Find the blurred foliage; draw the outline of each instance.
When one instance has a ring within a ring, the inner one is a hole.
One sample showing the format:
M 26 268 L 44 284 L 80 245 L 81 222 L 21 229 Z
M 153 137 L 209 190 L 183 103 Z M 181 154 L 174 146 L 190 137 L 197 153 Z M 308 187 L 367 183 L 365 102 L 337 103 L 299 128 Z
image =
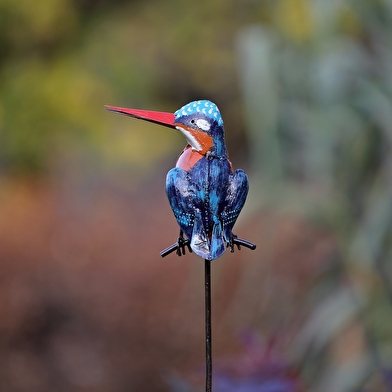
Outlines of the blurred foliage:
M 390 268 L 392 229 L 392 163 L 391 158 L 392 114 L 391 39 L 392 5 L 387 1 L 330 2 L 282 0 L 271 6 L 275 24 L 250 26 L 242 30 L 238 37 L 239 68 L 251 149 L 253 172 L 262 174 L 255 177 L 254 184 L 258 182 L 255 204 L 259 208 L 261 194 L 263 205 L 305 216 L 330 228 L 339 244 L 339 251 L 325 276 L 307 296 L 314 304 L 308 319 L 294 343 L 295 355 L 300 357 L 302 370 L 314 391 L 352 391 L 362 387 L 371 379 L 385 380 L 373 390 L 389 390 L 389 382 L 383 370 L 392 364 L 392 335 L 384 333 L 391 320 L 391 272 Z M 350 358 L 335 357 L 333 345 L 346 328 L 362 335 L 364 345 Z
M 9 0 L 1 0 L 0 5 L 2 28 L 0 35 L 0 82 L 2 86 L 0 100 L 0 167 L 3 172 L 44 172 L 52 169 L 53 158 L 64 152 L 82 146 L 92 153 L 97 154 L 109 165 L 147 165 L 153 164 L 155 159 L 180 148 L 182 142 L 170 133 L 152 132 L 153 144 L 144 135 L 145 126 L 115 118 L 102 110 L 104 104 L 175 110 L 189 100 L 205 96 L 221 101 L 221 107 L 234 107 L 233 101 L 237 93 L 236 85 L 232 82 L 235 78 L 235 54 L 233 50 L 233 37 L 240 26 L 250 19 L 259 20 L 253 12 L 255 8 L 260 14 L 265 7 L 253 5 L 244 10 L 241 4 L 222 1 L 206 2 L 125 2 L 91 1 L 74 2 L 65 0 L 43 1 L 38 6 L 27 0 L 16 3 Z M 137 145 L 136 154 L 124 153 L 122 146 Z M 240 113 L 237 108 L 232 116 L 226 116 L 228 122 Z M 138 153 L 150 150 L 151 155 Z M 240 119 L 233 123 L 239 127 Z
M 245 298 L 250 309 L 246 318 L 243 302 L 229 322 L 233 322 L 241 316 L 263 336 L 284 330 L 284 363 L 292 362 L 298 376 L 313 391 L 389 391 L 392 362 L 392 272 L 391 267 L 392 219 L 392 3 L 388 0 L 264 0 L 137 1 L 71 0 L 0 0 L 0 173 L 4 175 L 19 173 L 58 175 L 64 167 L 76 173 L 87 171 L 89 175 L 131 172 L 134 183 L 167 156 L 175 156 L 185 143 L 176 133 L 103 111 L 104 104 L 172 111 L 195 98 L 209 98 L 218 104 L 225 120 L 229 148 L 233 162 L 248 165 L 252 186 L 248 206 L 248 219 L 266 210 L 297 217 L 329 232 L 327 245 L 302 223 L 277 225 L 274 219 L 267 219 L 268 230 L 254 229 L 254 239 L 266 253 L 251 255 L 259 263 L 250 263 L 241 276 L 242 284 L 232 302 Z M 258 280 L 276 260 L 268 252 L 270 239 L 279 248 L 279 238 L 286 230 L 295 243 L 281 242 L 291 253 L 280 263 L 295 276 L 308 273 L 326 253 L 329 260 L 304 287 L 281 289 L 289 278 L 285 274 L 280 284 L 265 277 L 262 286 Z M 312 256 L 312 266 L 297 271 L 307 250 Z M 219 378 L 222 392 L 234 389 L 229 377 Z M 237 387 L 253 388 L 252 380 L 243 376 Z M 264 363 L 260 368 L 260 388 L 270 379 L 262 374 Z M 284 366 L 278 375 L 284 380 L 291 379 Z M 331 236 L 335 245 L 333 254 L 326 252 Z M 181 380 L 174 388 L 192 388 Z M 269 305 L 271 319 L 263 318 Z M 277 297 L 267 299 L 272 291 Z

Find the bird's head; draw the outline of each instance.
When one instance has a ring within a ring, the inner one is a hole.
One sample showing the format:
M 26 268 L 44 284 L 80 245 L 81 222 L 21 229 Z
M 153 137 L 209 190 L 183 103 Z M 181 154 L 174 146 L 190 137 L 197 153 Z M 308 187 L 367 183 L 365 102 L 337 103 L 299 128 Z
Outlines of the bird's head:
M 175 126 L 185 137 L 189 145 L 195 150 L 204 155 L 207 153 L 218 156 L 226 154 L 225 146 L 223 120 L 219 111 L 216 105 L 210 101 L 206 100 L 200 100 L 189 103 L 175 112 Z
M 204 155 L 208 153 L 209 155 L 218 157 L 226 155 L 226 149 L 224 135 L 223 119 L 216 105 L 210 101 L 206 100 L 200 100 L 189 103 L 178 110 L 174 113 L 158 112 L 134 109 L 121 108 L 110 106 L 105 106 L 108 110 L 128 115 L 137 118 L 152 122 L 179 130 L 184 136 L 192 149 Z

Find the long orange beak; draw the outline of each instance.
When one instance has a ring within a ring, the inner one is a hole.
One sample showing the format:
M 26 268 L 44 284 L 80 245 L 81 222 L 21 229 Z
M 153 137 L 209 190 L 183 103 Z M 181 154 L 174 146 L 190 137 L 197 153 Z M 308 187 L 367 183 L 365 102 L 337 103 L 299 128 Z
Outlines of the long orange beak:
M 135 118 L 144 120 L 172 128 L 175 128 L 174 121 L 175 123 L 175 117 L 173 113 L 162 112 L 134 109 L 124 108 L 106 105 L 105 106 L 106 110 L 130 116 Z

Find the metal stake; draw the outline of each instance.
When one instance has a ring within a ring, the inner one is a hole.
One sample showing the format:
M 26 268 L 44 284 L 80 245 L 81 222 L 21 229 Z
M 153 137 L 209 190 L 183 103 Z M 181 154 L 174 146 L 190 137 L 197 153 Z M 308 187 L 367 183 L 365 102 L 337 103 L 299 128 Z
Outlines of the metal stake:
M 212 344 L 211 321 L 211 261 L 205 258 L 205 329 L 206 351 L 206 392 L 212 392 Z M 165 257 L 176 250 L 178 256 L 184 255 L 186 252 L 186 247 L 191 254 L 190 240 L 182 238 L 184 233 L 180 232 L 180 236 L 178 242 L 172 245 L 160 252 L 161 256 Z M 248 241 L 235 237 L 230 245 L 230 251 L 234 252 L 234 246 L 235 244 L 239 250 L 242 245 L 252 250 L 256 249 L 256 245 Z
M 206 351 L 206 392 L 212 392 L 212 346 L 211 323 L 211 264 L 210 260 L 205 259 L 205 329 Z

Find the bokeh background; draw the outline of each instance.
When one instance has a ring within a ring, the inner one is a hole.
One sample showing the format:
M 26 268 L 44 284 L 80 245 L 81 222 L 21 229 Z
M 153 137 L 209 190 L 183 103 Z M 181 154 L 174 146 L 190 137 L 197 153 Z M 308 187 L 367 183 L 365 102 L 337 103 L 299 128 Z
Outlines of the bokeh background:
M 106 391 L 135 391 L 190 392 L 203 390 L 204 364 L 204 337 L 203 262 L 194 255 L 161 259 L 158 252 L 175 241 L 178 229 L 164 192 L 165 176 L 184 145 L 184 139 L 174 131 L 104 111 L 105 104 L 172 112 L 194 99 L 207 98 L 218 104 L 224 118 L 231 161 L 248 172 L 252 184 L 248 201 L 236 226 L 236 234 L 258 244 L 257 250 L 228 253 L 213 263 L 213 335 L 215 392 L 350 392 L 380 392 L 392 390 L 392 8 L 391 0 L 172 0 L 118 1 L 101 0 L 0 0 L 0 390 L 5 392 Z

